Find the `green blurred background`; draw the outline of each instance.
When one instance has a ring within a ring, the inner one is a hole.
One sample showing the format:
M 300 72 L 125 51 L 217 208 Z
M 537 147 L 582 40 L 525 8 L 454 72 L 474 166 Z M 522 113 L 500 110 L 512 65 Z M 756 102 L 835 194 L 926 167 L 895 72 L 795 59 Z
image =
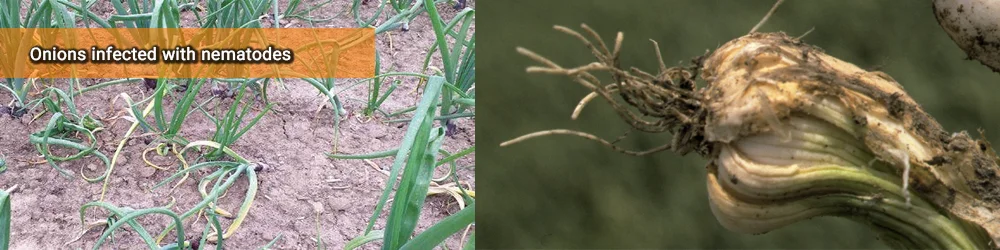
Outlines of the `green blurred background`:
M 565 77 L 525 73 L 525 67 L 537 64 L 514 51 L 517 46 L 528 48 L 566 67 L 578 66 L 594 61 L 588 50 L 575 39 L 551 29 L 555 24 L 576 28 L 583 22 L 598 30 L 610 44 L 618 30 L 625 34 L 621 63 L 655 72 L 656 64 L 649 38 L 659 41 L 668 64 L 677 64 L 747 33 L 771 7 L 774 1 L 484 1 L 480 3 L 478 25 L 489 32 L 480 34 L 479 58 L 482 95 L 479 105 L 478 190 L 481 204 L 477 221 L 480 248 L 882 248 L 886 247 L 862 224 L 839 218 L 816 218 L 761 235 L 745 235 L 724 230 L 709 210 L 705 185 L 705 160 L 692 154 L 683 157 L 667 152 L 645 157 L 624 156 L 593 142 L 570 136 L 543 137 L 500 149 L 499 143 L 538 130 L 561 128 L 586 131 L 611 140 L 630 128 L 600 99 L 589 105 L 577 122 L 568 118 L 580 98 L 587 94 L 586 89 Z M 823 48 L 829 54 L 867 69 L 880 69 L 899 81 L 910 94 L 949 131 L 987 129 L 990 141 L 1000 144 L 1000 76 L 975 61 L 970 61 L 937 24 L 931 10 L 931 1 L 787 0 L 761 31 L 783 31 L 795 37 L 815 28 L 803 41 Z M 632 149 L 646 149 L 669 142 L 670 135 L 635 133 L 619 144 Z

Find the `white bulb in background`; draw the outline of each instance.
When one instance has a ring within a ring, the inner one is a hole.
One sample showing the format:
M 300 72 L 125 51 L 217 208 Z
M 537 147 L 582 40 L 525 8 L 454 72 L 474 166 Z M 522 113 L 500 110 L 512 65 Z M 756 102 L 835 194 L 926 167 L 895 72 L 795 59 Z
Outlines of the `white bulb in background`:
M 994 0 L 933 0 L 933 8 L 937 21 L 948 34 L 967 54 L 969 59 L 976 59 L 996 72 L 1000 72 L 1000 1 Z

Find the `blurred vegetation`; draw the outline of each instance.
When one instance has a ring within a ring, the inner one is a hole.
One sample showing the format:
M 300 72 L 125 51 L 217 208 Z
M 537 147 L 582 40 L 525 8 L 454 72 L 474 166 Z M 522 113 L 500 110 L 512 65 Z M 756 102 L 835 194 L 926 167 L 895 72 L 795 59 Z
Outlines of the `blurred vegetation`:
M 747 32 L 758 22 L 775 1 L 593 1 L 487 1 L 479 10 L 486 18 L 478 22 L 486 31 L 480 50 L 480 62 L 488 70 L 480 72 L 487 94 L 482 99 L 479 133 L 481 142 L 478 179 L 483 205 L 479 212 L 479 247 L 493 248 L 886 248 L 867 227 L 843 218 L 818 218 L 760 235 L 744 235 L 723 229 L 710 212 L 705 187 L 705 160 L 694 155 L 680 156 L 667 152 L 641 158 L 619 154 L 593 142 L 570 136 L 543 137 L 499 149 L 499 143 L 538 130 L 561 128 L 585 131 L 611 140 L 631 128 L 617 117 L 604 101 L 594 101 L 575 122 L 569 119 L 572 109 L 588 91 L 563 76 L 528 74 L 523 70 L 534 63 L 514 51 L 516 46 L 526 47 L 566 67 L 582 65 L 594 61 L 589 51 L 575 39 L 551 29 L 554 24 L 576 28 L 583 22 L 596 29 L 610 43 L 618 30 L 624 32 L 622 64 L 652 70 L 657 66 L 649 39 L 658 40 L 668 63 L 685 62 Z M 868 69 L 878 69 L 892 76 L 949 131 L 968 130 L 974 137 L 978 128 L 986 129 L 989 140 L 1000 144 L 1000 100 L 994 93 L 1000 93 L 1000 76 L 975 61 L 970 61 L 937 24 L 932 13 L 930 1 L 847 1 L 786 1 L 760 32 L 783 31 L 795 37 L 815 28 L 803 41 L 821 47 L 829 54 Z M 670 135 L 635 132 L 618 144 L 633 149 L 646 149 L 669 142 Z

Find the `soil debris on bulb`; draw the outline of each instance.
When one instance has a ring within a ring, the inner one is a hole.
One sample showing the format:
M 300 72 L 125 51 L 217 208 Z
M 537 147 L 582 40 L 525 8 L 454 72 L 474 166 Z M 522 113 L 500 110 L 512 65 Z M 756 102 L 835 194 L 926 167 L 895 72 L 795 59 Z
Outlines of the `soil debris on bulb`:
M 626 150 L 588 133 L 565 130 L 539 131 L 505 142 L 503 146 L 541 136 L 557 134 L 573 135 L 596 141 L 617 151 L 633 155 L 643 155 L 667 150 L 682 154 L 694 152 L 708 159 L 707 188 L 713 213 L 723 226 L 732 231 L 759 234 L 817 216 L 840 216 L 869 225 L 890 246 L 898 248 L 945 248 L 949 249 L 996 248 L 1000 239 L 1000 222 L 993 222 L 1000 208 L 1000 174 L 997 155 L 985 140 L 973 140 L 967 132 L 949 133 L 906 94 L 902 86 L 885 73 L 865 70 L 826 54 L 822 50 L 782 33 L 752 33 L 726 43 L 711 53 L 693 60 L 690 66 L 668 68 L 663 62 L 658 46 L 653 42 L 660 69 L 654 74 L 632 67 L 621 67 L 618 57 L 623 37 L 621 32 L 610 50 L 594 29 L 581 25 L 588 37 L 574 30 L 559 26 L 554 29 L 580 39 L 591 51 L 598 61 L 575 68 L 565 68 L 525 48 L 518 48 L 518 52 L 544 65 L 528 67 L 527 72 L 564 75 L 592 91 L 573 112 L 574 119 L 592 99 L 603 98 L 626 123 L 644 132 L 670 132 L 674 139 L 662 146 L 643 151 Z M 611 73 L 612 83 L 602 83 L 592 72 Z M 705 82 L 703 88 L 694 84 L 699 77 Z

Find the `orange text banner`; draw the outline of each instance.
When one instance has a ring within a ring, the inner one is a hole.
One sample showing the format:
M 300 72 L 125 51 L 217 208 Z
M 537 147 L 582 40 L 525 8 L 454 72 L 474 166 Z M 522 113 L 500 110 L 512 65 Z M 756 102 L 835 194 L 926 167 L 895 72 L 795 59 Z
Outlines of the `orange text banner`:
M 220 29 L 181 28 L 173 29 L 117 28 L 112 29 L 96 28 L 0 29 L 0 78 L 369 78 L 375 75 L 375 36 L 372 28 L 298 28 Z

